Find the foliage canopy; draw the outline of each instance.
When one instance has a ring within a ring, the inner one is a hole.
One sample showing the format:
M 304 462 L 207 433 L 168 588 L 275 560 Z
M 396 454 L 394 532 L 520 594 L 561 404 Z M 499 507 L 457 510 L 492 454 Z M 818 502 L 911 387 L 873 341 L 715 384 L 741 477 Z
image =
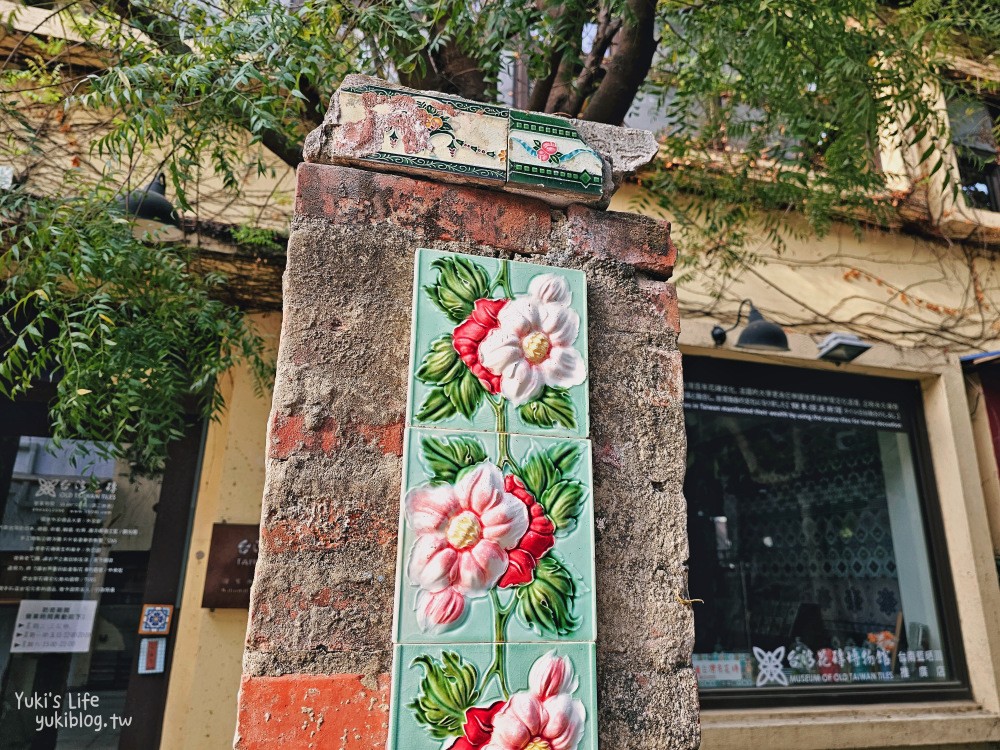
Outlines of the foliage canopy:
M 665 159 L 643 178 L 654 199 L 679 219 L 675 227 L 696 270 L 725 274 L 753 260 L 745 242 L 752 233 L 780 246 L 785 218 L 790 210 L 807 218 L 810 231 L 823 233 L 835 217 L 863 215 L 869 220 L 890 209 L 887 181 L 874 156 L 880 132 L 899 133 L 907 145 L 931 143 L 917 159 L 929 173 L 944 168 L 943 153 L 932 146 L 948 139 L 939 99 L 968 85 L 949 74 L 949 56 L 957 52 L 988 60 L 1000 49 L 1000 6 L 990 2 L 833 0 L 660 0 L 569 1 L 459 0 L 93 0 L 66 5 L 87 45 L 26 37 L 6 59 L 2 74 L 3 161 L 17 166 L 19 186 L 0 195 L 5 286 L 1 301 L 9 343 L 0 365 L 0 388 L 11 396 L 48 371 L 61 377 L 53 411 L 57 436 L 102 436 L 142 467 L 160 467 L 166 444 L 177 432 L 185 394 L 198 400 L 207 414 L 221 406 L 215 379 L 231 362 L 248 357 L 263 376 L 260 341 L 237 310 L 213 299 L 213 289 L 225 280 L 194 275 L 182 250 L 137 240 L 108 205 L 113 192 L 165 170 L 178 208 L 196 214 L 206 173 L 221 177 L 221 192 L 237 200 L 246 188 L 247 162 L 261 175 L 274 167 L 262 146 L 290 166 L 298 163 L 304 136 L 321 122 L 326 103 L 345 73 L 360 72 L 474 98 L 613 123 L 658 113 Z M 88 122 L 86 159 L 52 167 L 53 147 L 81 117 Z

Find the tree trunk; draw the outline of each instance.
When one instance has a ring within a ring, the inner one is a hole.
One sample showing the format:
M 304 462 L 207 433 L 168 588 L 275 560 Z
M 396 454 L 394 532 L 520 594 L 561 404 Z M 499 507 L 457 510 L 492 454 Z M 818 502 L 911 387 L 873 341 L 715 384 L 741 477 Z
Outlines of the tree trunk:
M 617 125 L 621 124 L 650 68 L 657 44 L 655 37 L 655 0 L 628 0 L 621 31 L 618 36 L 617 47 L 608 65 L 605 77 L 589 101 L 581 119 Z

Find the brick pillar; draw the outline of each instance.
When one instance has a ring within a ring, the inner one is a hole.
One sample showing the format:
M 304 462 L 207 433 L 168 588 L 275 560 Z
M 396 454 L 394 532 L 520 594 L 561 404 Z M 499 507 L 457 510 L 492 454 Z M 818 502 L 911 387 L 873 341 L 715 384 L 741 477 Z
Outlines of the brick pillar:
M 693 642 L 692 611 L 678 599 L 686 593 L 687 544 L 682 486 L 685 454 L 676 296 L 669 281 L 676 255 L 666 222 L 574 204 L 560 208 L 530 197 L 326 164 L 300 166 L 284 290 L 284 317 L 269 434 L 260 552 L 252 598 L 235 747 L 244 750 L 324 748 L 383 749 L 387 741 L 400 488 L 408 377 L 414 252 L 419 247 L 580 269 L 586 274 L 589 319 L 590 397 L 596 551 L 598 721 L 601 747 L 615 750 L 696 748 L 699 741 L 697 690 L 690 659 Z

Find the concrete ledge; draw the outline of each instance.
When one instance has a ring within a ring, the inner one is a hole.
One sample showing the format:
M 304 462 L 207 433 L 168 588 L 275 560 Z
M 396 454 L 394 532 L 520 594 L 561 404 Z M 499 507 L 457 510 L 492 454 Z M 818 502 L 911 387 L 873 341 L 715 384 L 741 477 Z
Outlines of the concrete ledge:
M 914 704 L 878 704 L 867 706 L 818 706 L 789 709 L 711 710 L 702 712 L 702 750 L 742 750 L 759 747 L 792 748 L 799 750 L 830 750 L 966 744 L 1000 742 L 1000 715 L 986 712 L 973 702 L 937 702 Z

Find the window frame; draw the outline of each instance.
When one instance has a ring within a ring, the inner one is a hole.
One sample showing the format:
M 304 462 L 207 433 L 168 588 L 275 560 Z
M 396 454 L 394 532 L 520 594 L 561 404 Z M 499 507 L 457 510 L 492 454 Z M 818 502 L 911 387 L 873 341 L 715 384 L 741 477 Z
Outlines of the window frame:
M 834 704 L 844 706 L 880 703 L 913 703 L 923 701 L 969 701 L 973 696 L 966 653 L 960 625 L 956 594 L 946 540 L 941 502 L 936 483 L 924 403 L 919 381 L 898 379 L 868 374 L 861 376 L 837 372 L 823 372 L 793 361 L 777 362 L 770 360 L 754 367 L 783 368 L 777 388 L 793 383 L 797 375 L 808 376 L 825 393 L 837 394 L 837 378 L 851 378 L 856 387 L 874 381 L 886 387 L 910 391 L 903 397 L 907 404 L 904 427 L 911 440 L 922 519 L 922 527 L 932 569 L 931 574 L 951 675 L 950 680 L 921 683 L 868 683 L 815 686 L 718 688 L 699 689 L 699 698 L 704 709 L 741 709 L 803 707 Z M 699 353 L 684 351 L 685 385 L 687 381 L 687 363 L 694 359 L 701 360 L 718 370 L 720 366 L 732 368 L 751 364 L 745 361 L 716 358 Z M 735 375 L 727 382 L 739 382 Z
M 946 101 L 945 111 L 952 137 L 948 145 L 953 158 L 955 176 L 959 187 L 958 194 L 966 211 L 981 212 L 1000 217 L 1000 160 L 991 163 L 987 163 L 975 168 L 983 173 L 983 182 L 991 188 L 986 198 L 991 207 L 983 207 L 972 204 L 967 198 L 964 182 L 963 163 L 969 163 L 969 159 L 961 155 L 961 147 L 955 143 L 951 115 L 948 111 L 951 101 Z M 970 91 L 966 91 L 966 97 L 977 101 L 982 104 L 990 120 L 994 133 L 1000 124 L 1000 98 Z M 997 157 L 1000 158 L 1000 150 Z

